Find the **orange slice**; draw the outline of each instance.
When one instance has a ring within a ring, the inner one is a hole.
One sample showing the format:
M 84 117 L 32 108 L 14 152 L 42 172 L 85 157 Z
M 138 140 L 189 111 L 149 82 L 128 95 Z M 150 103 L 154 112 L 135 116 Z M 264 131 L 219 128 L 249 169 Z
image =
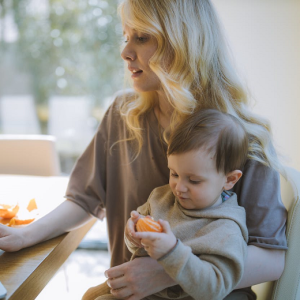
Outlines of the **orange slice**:
M 138 232 L 146 232 L 144 231 L 151 232 L 161 232 L 163 231 L 162 227 L 159 222 L 154 221 L 151 217 L 147 216 L 139 219 L 136 225 L 136 228 Z
M 14 205 L 0 204 L 0 217 L 6 219 L 10 219 L 14 217 L 18 212 L 19 210 L 19 206 L 18 204 Z
M 9 225 L 9 223 L 11 219 L 4 219 L 0 218 L 0 223 L 4 225 Z
M 37 216 L 37 210 L 34 210 L 30 212 L 26 210 L 22 210 L 24 211 L 20 211 L 15 217 L 11 219 L 8 225 L 8 226 L 21 225 L 25 225 L 30 223 L 34 221 Z
M 30 200 L 28 206 L 27 205 L 27 210 L 30 212 L 35 209 L 37 209 L 37 207 L 35 199 L 34 198 Z

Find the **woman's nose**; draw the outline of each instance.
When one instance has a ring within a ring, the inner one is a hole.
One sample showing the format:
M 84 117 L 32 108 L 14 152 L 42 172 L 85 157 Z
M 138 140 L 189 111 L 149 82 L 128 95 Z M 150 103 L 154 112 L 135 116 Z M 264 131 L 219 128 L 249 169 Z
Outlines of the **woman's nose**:
M 130 48 L 129 42 L 125 47 L 121 53 L 121 56 L 123 60 L 128 61 L 134 61 L 136 58 L 136 54 L 132 48 Z

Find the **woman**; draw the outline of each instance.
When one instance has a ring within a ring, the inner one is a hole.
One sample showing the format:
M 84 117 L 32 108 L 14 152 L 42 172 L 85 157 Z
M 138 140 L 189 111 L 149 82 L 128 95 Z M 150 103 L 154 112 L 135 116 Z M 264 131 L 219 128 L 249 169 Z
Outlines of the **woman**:
M 284 266 L 285 233 L 286 211 L 280 199 L 279 174 L 282 170 L 272 146 L 269 126 L 264 120 L 252 114 L 247 107 L 247 95 L 230 61 L 215 12 L 209 0 L 124 0 L 120 5 L 120 10 L 126 43 L 121 55 L 128 66 L 133 85 L 134 92 L 124 92 L 118 96 L 106 114 L 99 129 L 91 143 L 78 161 L 72 173 L 66 196 L 68 200 L 48 215 L 27 227 L 19 229 L 0 227 L 0 248 L 9 251 L 14 251 L 54 237 L 81 225 L 93 215 L 102 219 L 106 211 L 112 260 L 112 268 L 105 272 L 113 295 L 118 298 L 140 299 L 175 284 L 164 272 L 157 262 L 150 258 L 141 258 L 129 262 L 130 254 L 125 246 L 123 238 L 125 225 L 131 211 L 145 202 L 154 188 L 168 183 L 169 171 L 167 167 L 165 135 L 187 116 L 197 109 L 212 108 L 230 113 L 238 118 L 244 125 L 249 135 L 249 159 L 243 171 L 243 177 L 234 190 L 237 194 L 240 203 L 246 210 L 249 235 L 248 257 L 246 262 L 245 273 L 237 288 L 247 287 L 260 282 L 279 279 Z M 247 289 L 234 292 L 239 299 L 256 299 L 251 290 Z

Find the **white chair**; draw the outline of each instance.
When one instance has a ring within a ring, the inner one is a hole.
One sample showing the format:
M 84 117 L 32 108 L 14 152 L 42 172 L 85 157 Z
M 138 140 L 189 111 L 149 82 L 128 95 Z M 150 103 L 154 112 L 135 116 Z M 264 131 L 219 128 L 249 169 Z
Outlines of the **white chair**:
M 288 218 L 286 234 L 287 236 L 288 250 L 286 251 L 285 266 L 284 271 L 280 279 L 274 282 L 269 282 L 254 286 L 253 289 L 257 294 L 259 300 L 300 300 L 300 198 L 299 200 L 300 192 L 300 172 L 291 168 L 286 168 L 288 180 L 281 178 L 281 193 L 283 202 L 288 212 Z
M 2 133 L 7 134 L 40 134 L 40 127 L 36 111 L 33 97 L 29 95 L 18 95 L 16 96 L 12 95 L 8 95 L 0 98 L 0 117 Z
M 63 96 L 54 96 L 49 99 L 49 112 L 48 133 L 56 137 L 57 139 L 57 146 L 59 153 L 68 156 L 78 156 L 83 152 L 91 140 L 95 132 L 93 121 L 91 117 L 91 100 L 89 97 L 69 96 L 71 97 Z
M 55 148 L 55 139 L 53 136 L 41 135 L 0 135 L 0 174 L 14 174 L 25 175 L 48 176 L 56 176 L 60 175 L 60 168 L 58 155 Z

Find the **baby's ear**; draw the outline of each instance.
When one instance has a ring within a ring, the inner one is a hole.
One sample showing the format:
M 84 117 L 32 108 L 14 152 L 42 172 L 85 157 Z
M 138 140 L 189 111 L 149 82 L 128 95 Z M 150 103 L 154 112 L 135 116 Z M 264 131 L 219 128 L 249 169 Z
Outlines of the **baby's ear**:
M 236 183 L 241 177 L 242 176 L 242 172 L 239 170 L 234 170 L 226 175 L 226 178 L 227 180 L 224 186 L 224 190 L 229 190 L 233 188 L 233 187 Z

